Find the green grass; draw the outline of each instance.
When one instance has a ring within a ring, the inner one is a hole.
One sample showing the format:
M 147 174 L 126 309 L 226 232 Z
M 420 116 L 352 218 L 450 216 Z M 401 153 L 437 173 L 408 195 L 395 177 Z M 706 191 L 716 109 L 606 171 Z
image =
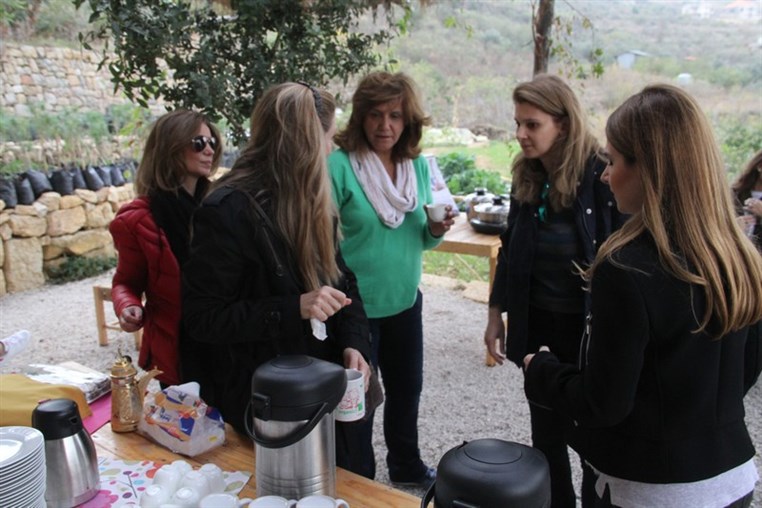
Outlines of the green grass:
M 437 155 L 442 155 L 453 152 L 460 152 L 476 156 L 476 168 L 481 169 L 499 172 L 505 178 L 510 178 L 510 168 L 513 160 L 519 149 L 518 144 L 514 141 L 509 142 L 495 141 L 490 141 L 489 143 L 465 147 L 466 146 L 447 146 L 425 147 L 423 151 Z
M 475 280 L 489 282 L 489 260 L 484 257 L 439 252 L 435 251 L 425 251 L 423 255 L 423 271 L 428 274 L 452 278 L 465 282 L 469 282 Z

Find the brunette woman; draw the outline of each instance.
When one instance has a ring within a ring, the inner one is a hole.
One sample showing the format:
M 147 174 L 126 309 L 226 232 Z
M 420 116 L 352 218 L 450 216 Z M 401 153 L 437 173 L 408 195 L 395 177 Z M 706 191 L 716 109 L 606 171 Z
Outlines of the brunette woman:
M 223 152 L 220 135 L 216 127 L 200 113 L 187 110 L 177 110 L 161 116 L 154 124 L 148 137 L 134 183 L 137 198 L 120 209 L 109 228 L 119 255 L 117 268 L 112 281 L 112 301 L 123 331 L 133 332 L 143 328 L 143 337 L 137 365 L 145 369 L 158 368 L 163 372 L 157 377 L 162 383 L 170 385 L 184 382 L 181 355 L 189 361 L 194 361 L 192 352 L 180 351 L 181 319 L 181 270 L 188 257 L 191 217 L 208 189 L 209 179 L 216 171 Z

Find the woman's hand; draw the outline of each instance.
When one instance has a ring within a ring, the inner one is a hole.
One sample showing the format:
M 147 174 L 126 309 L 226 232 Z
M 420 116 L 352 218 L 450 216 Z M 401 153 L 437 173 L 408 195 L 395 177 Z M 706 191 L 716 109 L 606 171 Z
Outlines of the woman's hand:
M 505 325 L 499 308 L 495 307 L 489 307 L 488 322 L 484 335 L 484 341 L 489 353 L 499 365 L 503 365 L 505 358 Z
M 534 353 L 533 353 L 525 355 L 523 360 L 524 370 L 525 371 L 527 370 L 529 366 L 535 355 Z M 539 349 L 540 352 L 545 351 L 550 352 L 550 349 L 546 346 L 541 346 Z
M 752 227 L 756 222 L 756 217 L 753 215 L 739 215 L 737 218 L 738 223 L 744 231 L 748 231 L 748 228 Z
M 755 217 L 762 218 L 762 200 L 753 198 L 750 198 L 745 201 L 745 209 L 752 213 Z
M 427 215 L 428 225 L 429 229 L 432 235 L 436 237 L 440 237 L 444 235 L 451 227 L 454 223 L 454 215 L 452 212 L 452 206 L 448 204 L 445 208 L 446 212 L 445 219 L 441 222 L 433 222 Z
M 345 348 L 343 352 L 344 367 L 358 370 L 363 374 L 365 390 L 367 392 L 369 385 L 369 380 L 371 372 L 370 367 L 360 352 L 353 348 Z
M 143 308 L 134 304 L 123 309 L 119 317 L 119 324 L 123 331 L 132 333 L 143 327 Z
M 302 319 L 308 319 L 315 318 L 323 322 L 335 314 L 342 308 L 352 303 L 352 300 L 339 290 L 329 286 L 324 286 L 316 290 L 300 295 L 300 314 Z

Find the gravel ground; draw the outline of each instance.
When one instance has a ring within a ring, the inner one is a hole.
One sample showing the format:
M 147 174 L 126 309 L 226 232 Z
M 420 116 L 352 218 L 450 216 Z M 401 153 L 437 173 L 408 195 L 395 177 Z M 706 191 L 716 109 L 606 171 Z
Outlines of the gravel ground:
M 481 438 L 497 438 L 526 444 L 530 443 L 529 412 L 523 394 L 521 371 L 510 365 L 489 368 L 484 365 L 485 354 L 481 338 L 486 320 L 486 304 L 465 297 L 463 289 L 448 279 L 425 277 L 422 287 L 424 298 L 425 368 L 420 421 L 420 443 L 423 459 L 434 467 L 445 452 L 463 442 Z M 15 371 L 30 363 L 58 363 L 64 361 L 75 361 L 101 371 L 107 372 L 119 347 L 136 357 L 133 335 L 111 331 L 109 346 L 98 346 L 91 286 L 95 284 L 110 285 L 112 271 L 100 276 L 59 286 L 47 285 L 38 289 L 7 295 L 0 298 L 0 338 L 24 328 L 31 332 L 32 346 L 1 367 L 4 373 Z M 757 451 L 756 463 L 762 477 L 762 383 L 758 383 L 746 398 L 747 420 Z M 378 467 L 377 481 L 388 483 L 384 457 L 386 453 L 382 435 L 381 418 L 377 417 L 374 438 Z M 753 507 L 762 508 L 762 481 L 757 485 Z M 424 492 L 414 489 L 405 489 L 420 497 Z M 575 464 L 574 472 L 579 483 L 579 468 Z

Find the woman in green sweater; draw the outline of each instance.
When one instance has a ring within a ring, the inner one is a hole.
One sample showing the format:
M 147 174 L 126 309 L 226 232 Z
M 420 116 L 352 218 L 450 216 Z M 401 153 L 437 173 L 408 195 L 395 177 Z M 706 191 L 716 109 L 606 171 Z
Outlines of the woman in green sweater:
M 427 486 L 435 477 L 435 471 L 421 460 L 418 444 L 417 418 L 422 382 L 423 355 L 422 296 L 418 288 L 422 271 L 422 252 L 438 245 L 453 223 L 451 209 L 442 223 L 428 220 L 422 205 L 432 202 L 429 168 L 419 146 L 423 127 L 430 121 L 423 111 L 414 82 L 402 73 L 373 72 L 362 79 L 353 97 L 353 109 L 348 125 L 335 139 L 340 149 L 330 155 L 329 164 L 334 194 L 340 214 L 343 238 L 341 248 L 348 266 L 356 275 L 360 292 L 371 327 L 373 364 L 380 369 L 385 392 L 384 417 L 384 434 L 388 450 L 387 459 L 390 481 L 402 485 Z M 352 469 L 370 478 L 375 477 L 375 463 L 372 445 L 372 416 L 362 424 L 359 442 L 351 445 L 356 452 Z

